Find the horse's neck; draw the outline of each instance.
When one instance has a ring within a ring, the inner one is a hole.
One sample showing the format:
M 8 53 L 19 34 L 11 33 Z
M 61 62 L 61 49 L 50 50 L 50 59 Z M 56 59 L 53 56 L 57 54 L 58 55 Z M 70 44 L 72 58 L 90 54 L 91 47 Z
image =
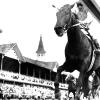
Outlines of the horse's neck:
M 81 39 L 81 37 L 82 33 L 81 35 L 82 32 L 79 26 L 71 26 L 73 27 L 69 28 L 67 32 L 68 40 L 69 43 L 77 43 L 75 42 L 79 43 Z M 77 24 L 77 23 L 76 22 L 76 24 Z

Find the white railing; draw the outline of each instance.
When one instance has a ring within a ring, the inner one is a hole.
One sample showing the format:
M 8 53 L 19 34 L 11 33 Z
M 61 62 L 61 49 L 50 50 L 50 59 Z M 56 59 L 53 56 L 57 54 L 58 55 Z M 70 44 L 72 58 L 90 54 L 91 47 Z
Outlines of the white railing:
M 44 86 L 42 85 L 47 86 L 54 88 L 54 82 L 52 81 L 50 81 L 42 79 L 37 78 L 24 75 L 22 75 L 20 74 L 7 71 L 0 71 L 0 79 L 11 81 L 12 81 L 18 82 L 31 84 L 40 85 Z M 60 83 L 59 88 L 63 89 L 67 89 L 69 87 L 67 86 L 69 85 Z

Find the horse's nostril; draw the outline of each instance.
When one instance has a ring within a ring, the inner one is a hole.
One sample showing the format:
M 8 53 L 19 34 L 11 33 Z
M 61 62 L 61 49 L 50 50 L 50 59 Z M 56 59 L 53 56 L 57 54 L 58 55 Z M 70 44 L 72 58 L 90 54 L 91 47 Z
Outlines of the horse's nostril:
M 56 33 L 59 31 L 57 27 L 54 28 L 54 29 Z
M 55 27 L 54 30 L 57 31 L 58 29 L 58 27 Z
M 59 27 L 55 27 L 54 29 L 55 31 L 59 31 L 63 28 Z
M 62 27 L 54 27 L 54 29 L 56 33 L 58 36 L 62 36 L 63 34 L 63 32 Z

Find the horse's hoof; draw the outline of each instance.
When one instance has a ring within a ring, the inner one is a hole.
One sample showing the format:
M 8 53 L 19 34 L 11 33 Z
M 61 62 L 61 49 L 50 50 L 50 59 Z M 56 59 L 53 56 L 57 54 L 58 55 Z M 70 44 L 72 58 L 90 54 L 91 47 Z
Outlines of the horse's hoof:
M 61 96 L 60 92 L 59 92 L 55 94 L 55 98 L 59 100 Z
M 59 86 L 59 84 L 60 83 L 56 82 L 55 81 L 54 86 Z
M 79 97 L 75 97 L 75 100 L 80 100 L 80 98 Z

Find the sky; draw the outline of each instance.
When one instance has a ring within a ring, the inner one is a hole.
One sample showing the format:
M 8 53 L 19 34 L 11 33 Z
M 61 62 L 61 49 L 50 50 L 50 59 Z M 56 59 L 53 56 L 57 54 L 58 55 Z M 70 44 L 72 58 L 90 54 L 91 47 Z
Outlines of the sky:
M 52 5 L 54 5 L 58 8 L 59 8 L 65 4 L 69 3 L 72 4 L 79 0 L 0 0 L 0 30 L 1 28 L 3 32 L 0 35 L 0 44 L 6 44 L 13 43 L 17 43 L 18 46 L 23 56 L 36 60 L 38 59 L 37 55 L 36 54 L 36 50 L 37 50 L 40 38 L 40 35 L 42 35 L 42 37 L 44 48 L 46 52 L 45 57 L 42 59 L 45 61 L 57 61 L 59 64 L 60 66 L 65 60 L 64 51 L 67 40 L 67 35 L 62 36 L 64 37 L 59 37 L 55 34 L 54 29 L 54 27 L 56 23 L 56 15 L 57 9 L 53 8 Z M 93 20 L 92 24 L 90 26 L 90 31 L 93 36 L 98 39 L 100 38 L 100 34 L 98 30 L 100 26 L 100 23 L 99 23 L 93 18 L 91 14 L 89 14 L 89 19 Z

